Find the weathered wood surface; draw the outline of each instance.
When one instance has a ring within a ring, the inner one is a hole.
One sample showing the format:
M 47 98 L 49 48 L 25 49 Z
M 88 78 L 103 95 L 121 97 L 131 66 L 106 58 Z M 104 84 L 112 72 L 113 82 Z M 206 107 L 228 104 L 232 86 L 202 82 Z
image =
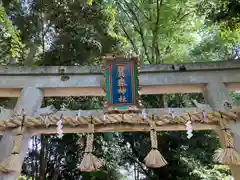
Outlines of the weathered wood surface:
M 99 66 L 39 66 L 35 67 L 31 66 L 32 67 L 26 66 L 1 66 L 0 69 L 0 75 L 20 75 L 18 74 L 27 75 L 55 75 L 64 74 L 68 75 L 75 74 L 75 75 L 80 74 L 101 74 L 103 73 L 103 69 L 102 65 L 97 65 Z M 217 61 L 213 62 L 207 62 L 209 63 L 203 62 L 190 63 L 180 64 L 147 64 L 141 65 L 140 73 L 141 72 L 142 73 L 159 71 L 160 72 L 174 72 L 177 70 L 179 70 L 180 66 L 184 65 L 188 71 L 196 71 L 217 70 L 239 69 L 240 69 L 240 63 L 237 61 Z M 174 66 L 176 70 L 174 70 L 172 66 Z
M 31 86 L 43 89 L 44 96 L 104 96 L 105 94 L 101 86 L 101 82 L 103 78 L 102 70 L 101 66 L 89 67 L 82 66 L 68 67 L 48 66 L 50 67 L 0 67 L 0 76 L 4 77 L 0 79 L 0 97 L 18 97 L 22 88 Z M 218 81 L 226 84 L 226 87 L 230 90 L 240 90 L 240 63 L 233 61 L 220 61 L 222 62 L 203 63 L 185 64 L 187 71 L 179 71 L 180 65 L 143 65 L 141 66 L 140 77 L 141 94 L 152 94 L 175 93 L 183 93 L 202 92 L 208 83 L 215 81 Z M 62 80 L 62 76 L 68 76 L 69 79 L 65 81 Z M 174 66 L 175 70 L 171 69 Z
M 94 130 L 95 133 L 104 132 L 149 132 L 151 129 L 149 125 L 145 124 L 111 124 L 107 125 L 100 125 L 95 127 Z M 173 124 L 169 124 L 162 126 L 158 126 L 156 127 L 156 131 L 186 131 L 186 127 L 185 125 Z M 52 127 L 46 128 L 42 127 L 44 128 L 32 128 L 28 131 L 36 135 L 39 134 L 56 134 L 57 132 L 56 127 Z M 83 125 L 80 127 L 63 127 L 63 133 L 85 133 L 89 132 L 89 129 L 87 125 Z M 204 124 L 196 123 L 191 126 L 193 126 L 193 130 L 213 130 L 215 129 L 219 126 L 215 124 Z

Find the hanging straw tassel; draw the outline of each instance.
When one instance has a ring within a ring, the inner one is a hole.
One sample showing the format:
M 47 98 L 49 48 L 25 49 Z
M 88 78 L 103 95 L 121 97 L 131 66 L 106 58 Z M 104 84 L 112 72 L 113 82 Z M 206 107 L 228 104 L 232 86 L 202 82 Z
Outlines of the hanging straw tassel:
M 240 165 L 240 155 L 233 147 L 233 139 L 229 128 L 228 128 L 226 120 L 223 119 L 223 117 L 220 121 L 220 125 L 223 133 L 225 145 L 226 147 L 223 149 L 221 148 L 215 151 L 215 153 L 213 156 L 213 160 L 222 164 L 229 165 Z
M 159 168 L 164 166 L 167 165 L 167 162 L 158 150 L 157 147 L 158 149 L 157 138 L 157 134 L 155 128 L 155 123 L 151 122 L 150 125 L 151 123 L 151 129 L 150 133 L 151 141 L 151 148 L 152 148 L 151 150 L 145 158 L 144 160 L 146 165 L 147 166 L 151 168 Z
M 102 162 L 97 157 L 92 154 L 93 150 L 93 142 L 94 136 L 93 132 L 94 126 L 92 123 L 88 125 L 91 131 L 92 132 L 87 135 L 87 141 L 86 145 L 85 152 L 83 159 L 79 167 L 79 169 L 83 172 L 89 172 L 98 170 L 102 165 Z
M 0 164 L 0 172 L 3 173 L 7 174 L 12 173 L 20 173 L 22 168 L 22 165 L 19 153 L 20 153 L 21 143 L 23 136 L 24 127 L 24 123 L 26 115 L 24 111 L 24 109 L 22 109 L 21 113 L 22 117 L 22 121 L 21 126 L 17 128 L 17 133 L 14 137 L 13 151 L 12 152 L 10 156 Z M 16 116 L 18 116 L 18 113 L 15 112 L 13 115 L 13 117 Z
M 7 174 L 12 173 L 21 172 L 22 164 L 21 162 L 19 152 L 20 154 L 20 149 L 21 141 L 23 137 L 22 132 L 23 131 L 22 128 L 19 128 L 19 132 L 14 138 L 14 143 L 13 150 L 10 156 L 0 164 L 0 172 L 3 173 Z

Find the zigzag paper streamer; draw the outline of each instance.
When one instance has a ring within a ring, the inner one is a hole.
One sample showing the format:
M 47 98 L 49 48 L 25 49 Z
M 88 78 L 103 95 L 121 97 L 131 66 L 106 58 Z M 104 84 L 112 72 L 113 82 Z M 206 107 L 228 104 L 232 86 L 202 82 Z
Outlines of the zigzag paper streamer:
M 147 119 L 147 114 L 145 109 L 142 110 L 143 119 Z
M 191 123 L 191 121 L 189 121 L 184 125 L 186 125 L 187 135 L 188 140 L 189 139 L 193 136 L 192 131 L 193 131 Z
M 75 121 L 78 121 L 78 119 L 81 115 L 81 114 L 80 110 L 79 110 L 76 116 Z
M 63 128 L 62 123 L 62 119 L 61 117 L 57 123 L 57 133 L 59 138 L 62 138 L 63 137 L 63 133 L 62 126 Z

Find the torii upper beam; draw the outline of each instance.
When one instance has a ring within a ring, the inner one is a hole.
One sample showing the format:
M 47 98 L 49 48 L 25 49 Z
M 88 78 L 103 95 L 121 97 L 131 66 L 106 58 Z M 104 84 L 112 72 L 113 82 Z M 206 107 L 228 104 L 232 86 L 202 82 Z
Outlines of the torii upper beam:
M 103 72 L 101 66 L 80 66 L 61 67 L 59 66 L 35 67 L 14 67 L 6 66 L 4 67 L 0 67 L 0 97 L 18 97 L 22 88 L 27 87 L 34 87 L 42 89 L 45 97 L 70 96 L 105 96 L 104 92 L 101 87 L 101 83 L 103 80 Z M 217 81 L 225 84 L 228 90 L 240 90 L 240 63 L 237 61 L 217 61 L 219 62 L 184 64 L 185 69 L 184 71 L 180 70 L 180 65 L 141 65 L 140 78 L 141 94 L 158 94 L 202 92 L 208 83 L 215 81 Z

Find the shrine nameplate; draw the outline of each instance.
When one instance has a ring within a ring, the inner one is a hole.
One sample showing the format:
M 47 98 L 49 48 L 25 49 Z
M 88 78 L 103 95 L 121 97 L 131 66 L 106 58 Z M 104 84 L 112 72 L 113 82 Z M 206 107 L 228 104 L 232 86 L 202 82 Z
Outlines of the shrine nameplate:
M 138 91 L 139 93 L 139 62 L 138 57 L 128 57 L 121 56 L 117 57 L 105 57 L 104 59 L 105 73 L 104 71 L 105 83 L 106 100 L 105 107 L 105 113 L 131 113 L 140 111 L 139 96 Z

